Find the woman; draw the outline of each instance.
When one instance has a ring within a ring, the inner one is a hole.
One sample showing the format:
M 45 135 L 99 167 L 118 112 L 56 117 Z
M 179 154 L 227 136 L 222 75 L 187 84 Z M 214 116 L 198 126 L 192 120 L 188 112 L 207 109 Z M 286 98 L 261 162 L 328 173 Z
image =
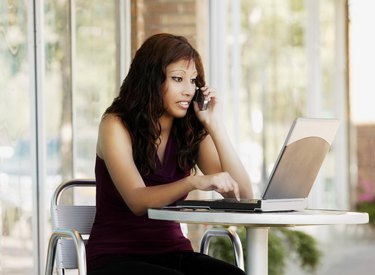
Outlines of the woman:
M 184 37 L 167 34 L 158 34 L 148 38 L 136 53 L 118 96 L 104 113 L 99 129 L 95 172 L 97 185 L 97 213 L 87 248 L 87 257 L 89 274 L 218 274 L 245 274 L 240 269 L 211 257 L 193 252 L 190 241 L 183 236 L 179 223 L 147 219 L 147 209 L 164 207 L 186 197 L 191 190 L 214 190 L 226 197 L 247 198 L 252 197 L 251 185 L 247 174 L 231 145 L 221 121 L 219 101 L 213 89 L 205 86 L 203 66 L 199 55 Z M 209 102 L 207 110 L 201 111 L 193 98 L 197 87 Z M 196 165 L 204 175 L 198 175 L 195 170 Z

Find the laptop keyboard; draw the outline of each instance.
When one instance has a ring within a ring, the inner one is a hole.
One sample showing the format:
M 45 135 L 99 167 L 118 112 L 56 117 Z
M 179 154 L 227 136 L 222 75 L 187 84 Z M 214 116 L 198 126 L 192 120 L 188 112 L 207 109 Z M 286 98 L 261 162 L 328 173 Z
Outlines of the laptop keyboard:
M 235 198 L 225 198 L 221 199 L 222 202 L 235 203 L 256 203 L 260 200 L 256 199 L 240 199 L 239 201 Z
M 185 208 L 200 209 L 222 210 L 227 211 L 252 211 L 261 207 L 261 201 L 258 199 L 242 199 L 239 201 L 235 198 L 223 198 L 221 199 L 195 200 L 185 200 L 177 201 L 176 204 L 179 207 Z

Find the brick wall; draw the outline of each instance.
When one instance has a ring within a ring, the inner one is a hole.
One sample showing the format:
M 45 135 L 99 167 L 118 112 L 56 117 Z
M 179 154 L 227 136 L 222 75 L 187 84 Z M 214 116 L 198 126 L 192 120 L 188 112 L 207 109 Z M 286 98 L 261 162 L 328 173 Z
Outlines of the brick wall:
M 368 200 L 374 199 L 375 195 L 375 124 L 369 125 L 359 125 L 356 127 L 357 137 L 357 173 L 358 199 L 359 201 Z
M 208 42 L 206 32 L 208 25 L 206 16 L 205 16 L 208 5 L 208 1 L 190 0 L 138 0 L 136 1 L 132 1 L 132 52 L 134 52 L 142 43 L 146 38 L 156 33 L 165 32 L 185 36 L 193 46 L 197 48 L 200 53 L 204 56 L 205 47 L 204 45 Z M 202 43 L 199 41 L 205 41 Z

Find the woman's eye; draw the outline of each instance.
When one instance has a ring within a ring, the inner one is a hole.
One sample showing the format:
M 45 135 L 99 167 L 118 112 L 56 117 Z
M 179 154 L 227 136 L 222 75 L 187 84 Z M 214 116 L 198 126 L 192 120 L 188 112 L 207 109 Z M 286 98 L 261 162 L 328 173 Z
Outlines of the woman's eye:
M 173 80 L 177 82 L 182 82 L 183 78 L 182 80 L 182 77 L 177 77 L 175 76 L 171 78 L 173 79 Z
M 191 83 L 194 84 L 196 84 L 196 79 L 194 78 L 195 79 L 191 79 Z

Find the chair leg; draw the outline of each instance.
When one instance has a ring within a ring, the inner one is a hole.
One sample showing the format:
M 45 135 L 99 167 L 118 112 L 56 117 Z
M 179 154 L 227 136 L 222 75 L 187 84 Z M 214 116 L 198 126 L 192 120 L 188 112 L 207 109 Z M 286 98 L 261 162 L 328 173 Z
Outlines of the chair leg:
M 205 232 L 201 240 L 200 251 L 201 253 L 208 254 L 209 248 L 209 243 L 212 237 L 228 237 L 230 240 L 233 247 L 236 266 L 244 270 L 244 264 L 243 251 L 242 244 L 239 237 L 237 233 L 226 229 L 210 229 Z
M 55 261 L 56 253 L 57 241 L 58 243 L 59 236 L 52 234 L 49 240 L 48 248 L 47 253 L 47 257 L 45 271 L 45 275 L 52 275 L 53 273 L 53 269 Z
M 77 255 L 78 267 L 78 271 L 79 275 L 87 275 L 86 256 L 85 245 L 80 234 L 75 230 L 71 230 L 64 228 L 56 228 L 53 232 L 50 238 L 48 248 L 45 275 L 52 275 L 56 254 L 57 243 L 60 238 L 71 238 L 74 242 L 76 250 Z M 62 270 L 62 274 L 64 274 L 64 270 Z

